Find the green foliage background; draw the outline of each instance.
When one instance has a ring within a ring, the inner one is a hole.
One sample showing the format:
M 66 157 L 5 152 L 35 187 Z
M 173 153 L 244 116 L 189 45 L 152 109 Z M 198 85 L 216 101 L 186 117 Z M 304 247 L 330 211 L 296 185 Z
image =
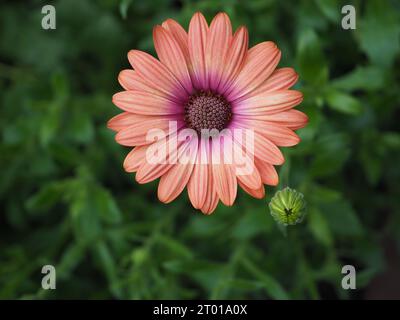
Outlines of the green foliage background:
M 125 298 L 130 299 L 187 298 L 285 298 L 367 298 L 376 277 L 390 269 L 383 244 L 388 239 L 400 251 L 400 135 L 399 131 L 400 79 L 400 2 L 388 0 L 353 1 L 357 11 L 357 29 L 353 31 L 341 29 L 341 7 L 350 1 L 323 0 L 283 1 L 264 0 L 242 1 L 164 1 L 61 0 L 55 1 L 2 1 L 0 5 L 0 140 L 0 298 Z M 122 162 L 129 149 L 116 145 L 112 132 L 106 128 L 106 121 L 120 111 L 111 103 L 112 94 L 121 90 L 117 81 L 119 71 L 129 67 L 126 55 L 129 50 L 135 48 L 154 53 L 151 28 L 171 16 L 187 28 L 191 15 L 199 9 L 209 20 L 219 11 L 227 11 L 236 27 L 243 24 L 249 27 L 251 45 L 266 40 L 276 41 L 284 56 L 279 66 L 293 66 L 301 74 L 297 88 L 304 92 L 305 99 L 299 108 L 308 114 L 311 123 L 299 132 L 302 142 L 297 147 L 283 150 L 288 160 L 280 169 L 281 186 L 267 188 L 267 199 L 257 201 L 241 191 L 233 207 L 219 206 L 212 216 L 204 216 L 192 208 L 186 194 L 167 206 L 156 200 L 156 183 L 137 185 L 133 176 L 123 171 Z M 267 203 L 275 191 L 287 185 L 301 191 L 308 202 L 307 215 L 302 224 L 289 228 L 287 238 L 282 235 L 269 213 Z M 357 291 L 351 292 L 341 289 L 341 267 L 348 263 L 355 265 L 357 272 Z M 45 31 L 41 27 L 41 7 L 49 2 L 57 9 L 57 29 Z M 41 267 L 46 264 L 55 265 L 57 272 L 57 290 L 41 290 Z

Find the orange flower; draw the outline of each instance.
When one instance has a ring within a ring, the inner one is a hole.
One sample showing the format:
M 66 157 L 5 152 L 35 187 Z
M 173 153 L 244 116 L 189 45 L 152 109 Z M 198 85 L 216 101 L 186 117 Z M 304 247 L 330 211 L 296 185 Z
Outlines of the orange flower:
M 125 158 L 124 167 L 127 172 L 136 172 L 136 180 L 140 183 L 146 183 L 159 178 L 158 197 L 162 202 L 168 203 L 175 199 L 187 185 L 189 198 L 194 207 L 206 214 L 212 213 L 220 200 L 226 205 L 232 205 L 236 197 L 238 185 L 255 198 L 264 198 L 264 184 L 273 185 L 278 184 L 278 176 L 274 166 L 283 164 L 284 158 L 278 146 L 293 146 L 301 141 L 293 130 L 304 127 L 309 119 L 305 114 L 292 108 L 302 102 L 302 92 L 288 89 L 297 82 L 298 76 L 292 68 L 276 68 L 281 56 L 280 51 L 273 42 L 267 41 L 248 49 L 248 30 L 240 26 L 233 35 L 230 19 L 225 13 L 218 13 L 209 26 L 201 13 L 196 13 L 191 20 L 188 33 L 174 20 L 169 19 L 160 26 L 155 27 L 153 33 L 155 47 L 159 60 L 142 51 L 132 50 L 128 53 L 128 58 L 134 70 L 123 70 L 117 79 L 125 90 L 113 95 L 113 103 L 125 111 L 108 121 L 108 127 L 117 132 L 116 141 L 122 145 L 135 147 Z M 232 133 L 239 129 L 253 131 L 251 148 L 247 146 Z M 166 161 L 149 161 L 149 151 L 156 149 L 166 150 Z M 249 173 L 238 172 L 238 149 L 245 152 L 244 163 L 252 168 Z M 155 128 L 168 133 L 156 141 L 149 138 L 149 132 Z M 192 129 L 197 135 L 185 135 L 186 139 L 176 139 L 185 129 Z M 198 135 L 208 130 L 218 130 L 217 135 L 205 136 Z M 190 161 L 181 161 L 186 156 Z M 233 146 L 232 150 L 224 147 Z M 230 156 L 231 161 L 225 161 Z

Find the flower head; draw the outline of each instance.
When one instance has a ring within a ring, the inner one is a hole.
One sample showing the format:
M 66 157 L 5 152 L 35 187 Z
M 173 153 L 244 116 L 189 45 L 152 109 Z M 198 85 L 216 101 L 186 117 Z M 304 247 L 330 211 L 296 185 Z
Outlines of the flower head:
M 307 116 L 293 108 L 303 100 L 301 92 L 289 89 L 297 80 L 298 76 L 292 68 L 276 68 L 281 56 L 280 51 L 272 41 L 263 42 L 249 49 L 247 28 L 241 26 L 233 33 L 229 17 L 224 13 L 218 13 L 209 26 L 201 13 L 197 13 L 191 18 L 188 33 L 175 20 L 169 19 L 152 31 L 158 59 L 142 51 L 132 50 L 127 55 L 133 69 L 121 71 L 118 80 L 125 90 L 113 95 L 113 103 L 124 111 L 110 120 L 107 125 L 116 132 L 116 142 L 134 148 L 123 161 L 126 172 L 136 172 L 136 180 L 140 183 L 146 183 L 159 178 L 158 198 L 165 203 L 171 202 L 187 187 L 189 198 L 194 207 L 206 214 L 212 213 L 220 200 L 226 205 L 232 205 L 236 197 L 238 185 L 253 197 L 260 198 L 264 196 L 264 184 L 273 185 L 278 184 L 278 176 L 274 166 L 283 164 L 284 158 L 278 146 L 294 146 L 301 140 L 293 131 L 306 126 Z M 151 155 L 164 154 L 156 162 Z
M 271 214 L 276 221 L 278 223 L 285 226 L 290 225 L 294 225 L 301 222 L 304 218 L 306 205 L 303 194 L 293 189 L 287 187 L 284 189 L 276 192 L 269 205 Z

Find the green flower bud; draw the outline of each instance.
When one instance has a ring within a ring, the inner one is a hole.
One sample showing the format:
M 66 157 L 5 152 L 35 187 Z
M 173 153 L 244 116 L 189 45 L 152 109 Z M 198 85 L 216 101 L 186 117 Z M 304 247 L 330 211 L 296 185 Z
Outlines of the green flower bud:
M 134 250 L 132 253 L 131 257 L 133 262 L 138 265 L 142 265 L 148 257 L 148 253 L 146 249 L 142 247 L 139 248 Z
M 306 202 L 305 202 L 303 194 L 293 189 L 287 187 L 284 189 L 276 192 L 274 196 L 270 201 L 269 206 L 271 214 L 276 221 L 280 224 L 285 226 L 292 225 L 302 222 L 305 215 Z

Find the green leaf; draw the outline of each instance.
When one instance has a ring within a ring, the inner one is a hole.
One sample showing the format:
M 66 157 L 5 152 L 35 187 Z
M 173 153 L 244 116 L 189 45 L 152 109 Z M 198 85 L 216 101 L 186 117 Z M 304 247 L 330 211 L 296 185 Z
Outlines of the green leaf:
M 56 267 L 57 271 L 57 276 L 59 276 L 61 280 L 62 279 L 67 279 L 70 277 L 70 273 L 74 270 L 81 261 L 83 258 L 85 250 L 84 247 L 79 245 L 73 244 L 66 248 L 61 257 L 60 261 L 57 265 Z
M 299 67 L 299 71 L 300 79 L 303 79 L 311 84 L 320 86 L 326 83 L 328 79 L 328 74 L 329 72 L 327 64 L 321 48 L 320 41 L 317 35 L 314 31 L 310 29 L 306 29 L 301 32 L 298 41 L 298 49 L 297 47 L 298 55 L 297 62 Z
M 232 279 L 227 282 L 227 286 L 230 286 L 228 287 L 233 288 L 248 291 L 259 290 L 264 288 L 264 284 L 259 281 L 256 281 L 244 279 Z
M 290 298 L 285 290 L 273 277 L 259 269 L 255 264 L 248 259 L 241 259 L 244 268 L 263 284 L 264 287 L 270 296 L 275 299 L 283 299 L 285 300 Z
M 95 249 L 95 253 L 96 253 L 102 268 L 104 271 L 109 281 L 110 290 L 111 290 L 115 297 L 120 298 L 124 295 L 123 294 L 119 284 L 117 269 L 117 266 L 113 257 L 108 247 L 105 242 L 101 241 L 96 244 Z
M 319 184 L 312 184 L 308 193 L 307 191 L 307 197 L 308 197 L 313 201 L 311 202 L 320 203 L 325 203 L 339 200 L 341 198 L 341 194 L 339 191 L 323 186 Z
M 66 74 L 61 72 L 57 72 L 52 75 L 51 82 L 53 91 L 55 98 L 56 103 L 61 105 L 65 102 L 69 95 L 69 83 Z
M 400 133 L 396 132 L 386 132 L 382 134 L 381 138 L 384 145 L 390 148 L 397 149 L 397 150 L 400 149 Z
M 83 245 L 94 242 L 99 239 L 101 232 L 101 227 L 99 219 L 98 212 L 92 207 L 92 203 L 85 192 L 87 190 L 77 190 L 77 195 L 74 195 L 72 199 L 71 198 L 72 203 L 70 205 L 70 214 L 72 219 L 76 240 Z
M 339 23 L 340 21 L 340 6 L 338 0 L 315 0 L 316 5 L 318 6 L 321 11 L 331 22 L 335 23 Z
M 55 137 L 58 129 L 60 125 L 60 106 L 55 103 L 45 103 L 47 112 L 43 117 L 39 129 L 39 138 L 42 146 L 47 146 Z
M 376 149 L 371 147 L 370 145 L 364 145 L 360 152 L 360 157 L 366 178 L 367 177 L 368 182 L 372 185 L 376 185 L 381 177 L 382 171 L 381 157 L 376 153 Z
M 321 205 L 320 208 L 321 212 L 323 213 L 327 220 L 332 232 L 338 236 L 342 236 L 355 237 L 362 235 L 363 231 L 362 225 L 356 213 L 353 209 L 351 205 L 345 198 L 339 201 Z
M 333 174 L 337 174 L 338 170 L 340 170 L 349 156 L 350 155 L 349 140 L 348 136 L 343 133 L 336 133 L 330 134 L 322 135 L 316 142 L 314 146 L 314 155 L 313 159 L 311 163 L 311 168 L 310 172 L 312 176 L 319 177 L 328 176 Z
M 92 191 L 93 200 L 95 205 L 96 210 L 99 214 L 99 215 L 105 222 L 113 224 L 121 222 L 122 215 L 114 199 L 110 193 L 106 190 L 98 186 L 95 186 Z
M 256 212 L 250 212 L 245 214 L 238 220 L 236 225 L 232 231 L 232 236 L 240 240 L 249 239 L 259 234 L 263 233 L 267 229 L 266 225 L 261 222 L 265 220 L 265 215 L 268 210 L 267 206 L 265 206 L 265 211 L 261 210 L 257 210 Z
M 175 273 L 181 273 L 189 275 L 194 279 L 204 288 L 208 290 L 212 290 L 218 282 L 226 273 L 226 269 L 225 265 L 205 260 L 196 259 L 181 259 L 179 260 L 173 260 L 167 261 L 163 263 L 164 268 L 169 271 Z
M 356 31 L 357 37 L 360 43 L 360 46 L 374 64 L 385 67 L 390 67 L 400 50 L 400 44 L 399 40 L 400 34 L 400 19 L 399 10 L 395 8 L 390 1 L 372 0 L 366 1 L 366 14 L 359 19 Z
M 344 113 L 353 115 L 357 115 L 361 113 L 362 107 L 359 100 L 346 93 L 334 90 L 329 90 L 326 94 L 325 98 L 328 104 L 328 106 L 337 111 Z
M 87 113 L 75 112 L 72 117 L 69 123 L 68 122 L 69 128 L 69 134 L 75 141 L 79 143 L 83 143 L 87 144 L 93 139 L 94 135 L 94 128 L 91 119 Z
M 372 66 L 366 67 L 357 67 L 356 69 L 345 75 L 332 81 L 331 85 L 337 89 L 349 91 L 356 90 L 376 90 L 382 88 L 384 85 L 384 71 L 380 68 Z
M 45 185 L 35 194 L 29 198 L 26 202 L 26 206 L 28 210 L 35 211 L 45 211 L 50 209 L 56 203 L 61 200 L 64 194 L 66 185 L 62 182 L 49 183 Z
M 168 250 L 173 253 L 177 254 L 177 255 L 185 258 L 189 258 L 189 259 L 193 257 L 193 254 L 191 250 L 182 243 L 166 235 L 158 235 L 157 237 L 157 241 Z
M 130 6 L 132 2 L 132 0 L 122 0 L 119 7 L 121 16 L 125 19 L 127 18 L 127 13 Z
M 328 247 L 331 247 L 333 243 L 333 238 L 327 222 L 323 214 L 319 210 L 314 207 L 310 208 L 309 209 L 308 222 L 308 226 L 310 229 L 312 233 L 319 242 Z

